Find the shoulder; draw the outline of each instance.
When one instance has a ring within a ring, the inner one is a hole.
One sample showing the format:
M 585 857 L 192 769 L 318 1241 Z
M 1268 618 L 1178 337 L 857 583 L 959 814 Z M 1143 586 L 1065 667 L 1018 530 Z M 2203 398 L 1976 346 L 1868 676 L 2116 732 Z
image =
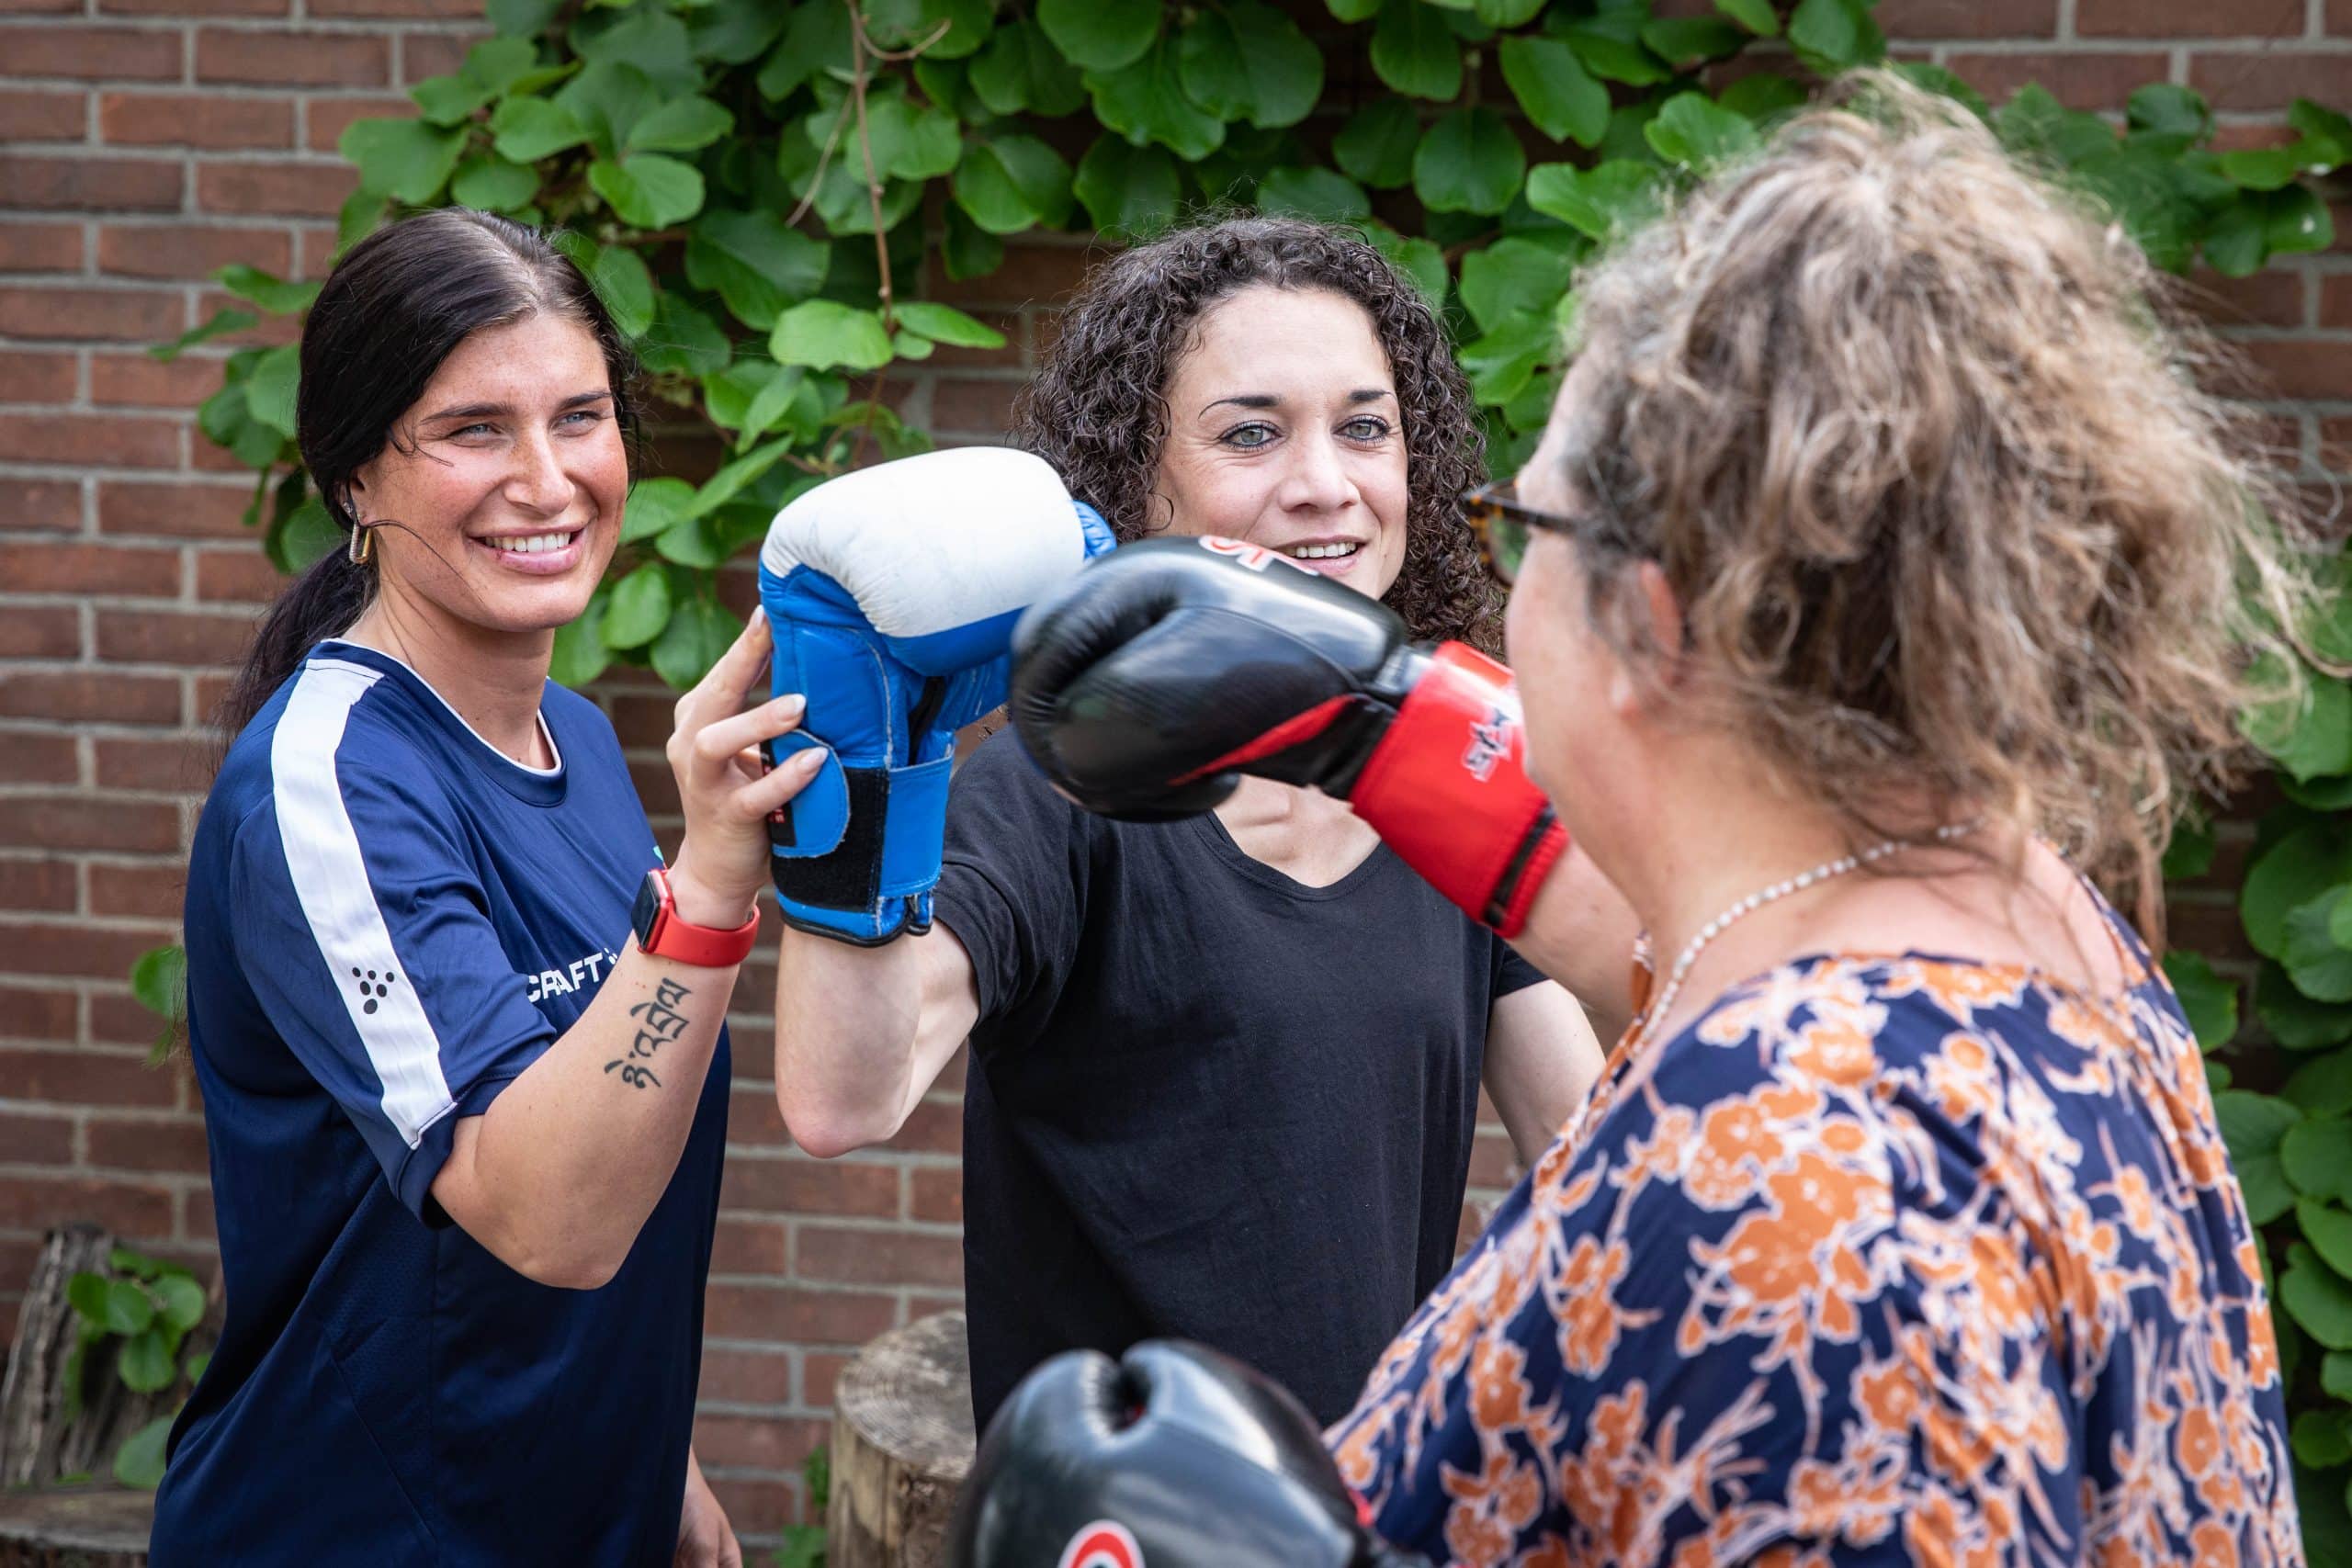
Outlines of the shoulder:
M 1039 829 L 1053 826 L 1067 833 L 1085 833 L 1099 820 L 1057 793 L 1029 756 L 1011 725 L 984 739 L 956 769 L 948 811 L 951 832 L 959 822 L 1018 820 Z
M 543 687 L 542 713 L 549 728 L 567 752 L 582 748 L 594 754 L 596 761 L 626 769 L 621 744 L 606 712 L 596 702 L 549 679 Z

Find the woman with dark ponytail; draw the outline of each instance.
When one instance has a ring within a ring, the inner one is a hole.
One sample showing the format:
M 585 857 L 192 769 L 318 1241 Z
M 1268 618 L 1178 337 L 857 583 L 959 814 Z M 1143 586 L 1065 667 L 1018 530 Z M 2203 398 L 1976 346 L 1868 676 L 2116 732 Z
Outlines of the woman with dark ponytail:
M 730 1072 L 723 1016 L 767 874 L 766 818 L 814 773 L 807 760 L 762 775 L 755 748 L 797 722 L 797 697 L 742 709 L 745 692 L 767 680 L 770 637 L 759 618 L 679 707 L 669 750 L 687 829 L 665 871 L 609 725 L 590 703 L 547 681 L 554 631 L 580 615 L 618 542 L 635 423 L 629 352 L 582 274 L 537 233 L 497 217 L 452 209 L 408 218 L 356 245 L 327 279 L 305 325 L 296 423 L 304 464 L 348 541 L 291 584 L 269 615 L 223 708 L 232 741 L 196 833 L 186 915 L 192 1054 L 204 1101 L 228 1306 L 220 1345 L 174 1430 L 152 1545 L 153 1562 L 740 1563 L 740 1551 L 689 1448 Z

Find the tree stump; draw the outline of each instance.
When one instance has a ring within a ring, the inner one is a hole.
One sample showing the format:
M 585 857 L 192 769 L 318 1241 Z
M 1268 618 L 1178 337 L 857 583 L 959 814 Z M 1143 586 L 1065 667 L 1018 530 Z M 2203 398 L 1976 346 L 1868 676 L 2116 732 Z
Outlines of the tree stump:
M 0 1568 L 144 1568 L 154 1503 L 151 1494 L 109 1487 L 13 1495 L 0 1497 Z
M 976 1448 L 965 1314 L 955 1310 L 932 1315 L 880 1337 L 863 1348 L 843 1371 L 838 1382 L 831 1451 L 831 1495 L 828 1514 L 828 1568 L 937 1568 L 944 1553 L 944 1533 Z

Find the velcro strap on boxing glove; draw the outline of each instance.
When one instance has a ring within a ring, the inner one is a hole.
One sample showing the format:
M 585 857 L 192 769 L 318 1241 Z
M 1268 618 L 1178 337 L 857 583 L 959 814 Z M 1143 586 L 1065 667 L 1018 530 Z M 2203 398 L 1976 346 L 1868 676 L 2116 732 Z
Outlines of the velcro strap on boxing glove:
M 770 818 L 771 868 L 783 916 L 794 927 L 859 945 L 876 945 L 928 927 L 928 894 L 937 878 L 940 841 L 954 759 L 946 758 L 910 768 L 841 767 L 847 806 L 844 830 L 830 852 L 808 858 L 793 854 L 795 824 L 792 814 L 780 812 Z
M 1349 796 L 1357 814 L 1377 830 L 1386 844 L 1458 908 L 1508 938 L 1521 930 L 1538 888 L 1566 849 L 1566 835 L 1555 819 L 1550 804 L 1525 774 L 1521 710 L 1509 669 L 1464 644 L 1450 642 L 1437 648 L 1352 786 Z

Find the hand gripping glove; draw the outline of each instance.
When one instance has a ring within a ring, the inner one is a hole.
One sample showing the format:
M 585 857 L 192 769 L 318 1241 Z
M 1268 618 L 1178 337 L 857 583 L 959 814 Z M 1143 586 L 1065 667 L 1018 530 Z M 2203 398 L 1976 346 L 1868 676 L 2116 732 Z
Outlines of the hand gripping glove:
M 946 1560 L 951 1568 L 1429 1568 L 1425 1559 L 1383 1543 L 1370 1531 L 1365 1510 L 1341 1481 L 1309 1416 L 1285 1391 L 1238 1361 L 1195 1345 L 1159 1340 L 1134 1346 L 1119 1362 L 1093 1350 L 1067 1351 L 1042 1365 L 1015 1390 L 980 1443 L 948 1530 Z
M 1009 448 L 967 448 L 932 453 L 846 474 L 797 497 L 774 520 L 760 558 L 760 596 L 775 637 L 773 694 L 804 693 L 808 706 L 801 727 L 768 746 L 770 765 L 811 744 L 831 751 L 816 778 L 771 821 L 772 873 L 785 918 L 794 927 L 859 945 L 875 945 L 930 926 L 932 892 L 939 876 L 954 734 L 1003 703 L 1007 690 L 1009 633 L 1024 606 L 1114 542 L 1093 509 L 1075 502 L 1044 460 Z
M 1204 812 L 1228 795 L 1245 772 L 1344 797 L 1397 854 L 1466 913 L 1509 938 L 1521 931 L 1538 889 L 1568 844 L 1549 804 L 1524 773 L 1521 710 L 1508 669 L 1464 645 L 1409 646 L 1403 623 L 1383 604 L 1261 547 L 1214 538 L 1148 540 L 1076 575 L 1035 604 L 1015 630 L 1012 713 L 1029 753 L 1057 788 L 1091 811 L 1135 820 Z

